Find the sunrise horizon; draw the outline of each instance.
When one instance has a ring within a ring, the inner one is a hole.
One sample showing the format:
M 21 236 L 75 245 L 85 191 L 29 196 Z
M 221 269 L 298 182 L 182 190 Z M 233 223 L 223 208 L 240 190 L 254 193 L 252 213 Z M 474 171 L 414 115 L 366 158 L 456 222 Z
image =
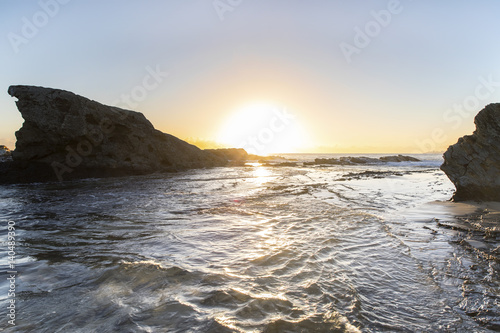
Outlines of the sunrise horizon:
M 304 149 L 298 149 L 291 151 L 273 151 L 265 152 L 258 155 L 265 156 L 284 154 L 353 154 L 357 155 L 364 154 L 370 155 L 393 154 L 409 154 L 413 155 L 422 154 L 443 154 L 446 149 L 429 151 L 425 151 L 406 149 L 391 148 L 384 149 L 380 149 L 376 147 L 349 147 L 343 148 L 323 146 L 317 146 Z M 243 146 L 223 144 L 223 143 L 211 140 L 206 140 L 199 138 L 193 138 L 189 137 L 185 138 L 179 137 L 183 140 L 202 149 L 228 149 L 239 148 L 248 150 Z
M 253 154 L 265 156 L 276 154 L 442 154 L 448 146 L 454 143 L 457 139 L 451 138 L 448 143 L 441 144 L 443 138 L 433 139 L 414 140 L 413 145 L 399 146 L 380 145 L 376 146 L 364 145 L 362 140 L 373 142 L 370 138 L 358 140 L 359 145 L 353 145 L 347 142 L 343 145 L 325 142 L 319 143 L 311 139 L 310 131 L 301 126 L 296 116 L 288 111 L 287 107 L 280 107 L 278 103 L 261 102 L 243 103 L 231 112 L 226 113 L 226 117 L 220 121 L 216 131 L 212 131 L 216 135 L 206 138 L 185 136 L 182 132 L 177 133 L 167 127 L 158 127 L 153 123 L 155 127 L 163 132 L 171 134 L 201 149 L 242 148 Z M 14 150 L 16 141 L 14 133 L 22 126 L 23 120 L 19 113 L 17 118 L 21 118 L 19 128 L 12 132 L 11 136 L 3 139 L 0 143 Z M 122 100 L 115 101 L 115 106 L 126 109 L 123 102 L 130 99 L 122 94 Z M 141 108 L 132 108 L 139 113 Z M 15 99 L 11 100 L 15 107 Z
M 0 108 L 3 112 L 0 127 L 0 143 L 14 149 L 16 131 L 22 126 L 23 120 L 7 90 L 10 85 L 21 84 L 68 90 L 101 103 L 143 113 L 157 129 L 180 138 L 225 146 L 246 147 L 262 154 L 282 152 L 334 152 L 349 153 L 402 152 L 413 153 L 442 152 L 460 137 L 474 131 L 473 117 L 486 105 L 500 101 L 500 76 L 495 55 L 499 53 L 500 46 L 490 42 L 484 31 L 489 31 L 494 5 L 484 0 L 484 7 L 466 3 L 455 6 L 406 1 L 378 1 L 372 4 L 361 4 L 319 1 L 317 7 L 298 2 L 286 7 L 274 2 L 242 2 L 228 7 L 215 2 L 169 5 L 155 0 L 147 7 L 130 1 L 117 6 L 111 3 L 87 4 L 75 2 L 48 0 L 51 6 L 35 3 L 3 4 L 0 27 L 5 33 L 0 61 L 6 65 L 0 83 Z M 448 17 L 445 25 L 441 17 L 428 14 L 430 7 Z M 275 124 L 270 123 L 276 114 L 266 113 L 266 108 L 282 112 Z M 462 24 L 454 18 L 465 16 L 470 24 Z M 82 17 L 94 17 L 92 27 Z M 108 17 L 113 17 L 113 28 L 108 25 Z

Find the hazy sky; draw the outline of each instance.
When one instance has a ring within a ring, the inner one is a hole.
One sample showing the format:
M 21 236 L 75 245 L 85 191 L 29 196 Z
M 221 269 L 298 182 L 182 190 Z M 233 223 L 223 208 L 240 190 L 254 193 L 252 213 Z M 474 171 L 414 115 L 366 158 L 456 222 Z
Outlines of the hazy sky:
M 500 19 L 500 3 L 494 0 L 459 1 L 403 0 L 399 1 L 307 0 L 230 0 L 126 1 L 52 0 L 30 1 L 4 0 L 0 2 L 0 30 L 2 34 L 0 60 L 0 143 L 14 148 L 14 132 L 21 127 L 23 121 L 7 88 L 13 84 L 36 85 L 64 89 L 98 101 L 140 111 L 160 130 L 193 141 L 225 141 L 225 145 L 253 147 L 258 154 L 281 150 L 337 152 L 397 152 L 442 151 L 459 137 L 473 131 L 473 117 L 486 104 L 500 101 Z

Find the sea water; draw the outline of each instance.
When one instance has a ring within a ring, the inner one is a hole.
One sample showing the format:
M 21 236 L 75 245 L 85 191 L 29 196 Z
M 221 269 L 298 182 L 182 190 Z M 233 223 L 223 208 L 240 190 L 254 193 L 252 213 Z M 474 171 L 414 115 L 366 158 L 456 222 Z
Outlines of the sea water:
M 421 162 L 384 163 L 346 166 L 304 165 L 300 163 L 334 155 L 287 155 L 299 162 L 297 166 L 267 166 L 257 163 L 241 167 L 194 170 L 180 173 L 108 179 L 93 179 L 56 183 L 0 186 L 1 261 L 3 277 L 15 269 L 15 296 L 9 296 L 10 282 L 4 278 L 0 283 L 0 330 L 26 332 L 405 332 L 475 332 L 492 331 L 500 327 L 500 301 L 499 262 L 482 257 L 458 244 L 459 231 L 439 228 L 436 221 L 454 220 L 454 212 L 449 201 L 454 187 L 439 169 L 442 160 L 439 155 L 420 155 Z M 8 256 L 8 224 L 15 225 L 15 259 Z M 7 315 L 13 298 L 15 302 L 15 327 Z

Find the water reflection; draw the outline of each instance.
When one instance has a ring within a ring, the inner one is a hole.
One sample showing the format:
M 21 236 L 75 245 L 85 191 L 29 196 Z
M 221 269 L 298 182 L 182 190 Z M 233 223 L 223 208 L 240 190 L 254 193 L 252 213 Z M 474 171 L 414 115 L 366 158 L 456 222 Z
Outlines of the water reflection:
M 258 185 L 262 185 L 269 181 L 271 178 L 272 174 L 269 168 L 264 166 L 260 163 L 249 163 L 247 164 L 253 167 L 252 177 L 253 175 L 253 180 L 252 180 L 254 184 Z
M 270 167 L 255 163 L 242 168 L 225 168 L 193 171 L 167 177 L 154 176 L 8 188 L 0 193 L 0 207 L 11 213 L 0 220 L 15 219 L 22 241 L 19 256 L 31 261 L 18 268 L 22 274 L 18 288 L 23 307 L 23 319 L 16 328 L 20 331 L 53 332 L 117 331 L 130 332 L 274 332 L 485 331 L 484 324 L 496 329 L 498 314 L 498 269 L 496 264 L 456 246 L 444 232 L 436 227 L 435 217 L 441 218 L 442 212 L 432 207 L 403 217 L 391 207 L 411 205 L 442 194 L 447 188 L 440 173 L 431 173 L 417 182 L 411 175 L 401 176 L 412 195 L 394 196 L 390 190 L 380 190 L 378 178 L 338 181 L 339 169 Z M 385 220 L 370 213 L 373 207 L 388 212 Z M 1 294 L 6 295 L 7 280 L 0 287 Z M 361 172 L 357 166 L 344 172 Z

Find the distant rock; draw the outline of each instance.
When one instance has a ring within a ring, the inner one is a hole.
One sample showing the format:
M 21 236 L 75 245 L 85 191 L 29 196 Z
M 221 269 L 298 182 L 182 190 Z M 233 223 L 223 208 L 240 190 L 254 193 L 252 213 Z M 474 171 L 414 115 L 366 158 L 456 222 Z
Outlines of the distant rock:
M 388 156 L 380 157 L 380 160 L 386 162 L 416 162 L 421 161 L 418 159 L 410 156 L 398 155 L 396 156 Z
M 10 161 L 11 159 L 11 153 L 10 149 L 3 145 L 0 145 L 0 162 Z
M 300 165 L 296 162 L 270 162 L 262 160 L 258 162 L 265 166 L 278 167 L 296 167 Z
M 362 157 L 341 157 L 340 160 L 345 160 L 351 162 L 349 163 L 358 164 L 363 164 L 378 163 L 379 161 L 375 158 L 373 158 L 361 156 Z
M 346 165 L 369 164 L 375 164 L 383 162 L 400 162 L 409 161 L 413 162 L 420 161 L 419 159 L 408 156 L 400 155 L 395 156 L 386 156 L 378 158 L 367 157 L 363 156 L 357 157 L 347 156 L 338 158 L 331 158 L 327 159 L 321 158 L 316 158 L 314 162 L 305 163 L 305 165 Z
M 227 160 L 232 161 L 245 161 L 249 159 L 249 154 L 242 148 L 223 148 L 219 149 L 208 149 L 204 150 L 207 151 Z
M 9 148 L 8 148 L 4 145 L 0 145 L 0 156 L 7 156 L 11 154 L 11 152 Z
M 472 135 L 465 136 L 459 139 L 457 143 L 449 147 L 444 156 L 444 162 L 441 168 L 456 187 L 456 191 L 453 197 L 453 201 L 463 201 L 467 200 L 482 201 L 500 201 L 500 103 L 488 105 L 476 115 L 475 120 L 476 129 Z
M 91 177 L 119 176 L 178 171 L 195 168 L 222 166 L 228 163 L 226 159 L 195 147 L 171 135 L 158 131 L 141 113 L 104 105 L 64 90 L 30 86 L 11 86 L 8 91 L 10 95 L 18 98 L 17 106 L 25 121 L 22 127 L 16 134 L 17 139 L 16 148 L 12 154 L 13 162 L 8 167 L 2 166 L 0 174 L 0 182 L 25 182 L 62 180 Z
M 288 161 L 288 159 L 278 156 L 261 156 L 252 154 L 248 154 L 243 148 L 220 148 L 218 149 L 207 149 L 205 150 L 229 161 L 231 166 L 238 166 L 245 165 L 246 162 L 257 162 L 262 163 L 268 165 L 275 165 L 269 162 L 279 163 L 283 161 Z
M 321 158 L 317 158 L 313 161 L 315 162 L 306 162 L 305 165 L 348 165 L 353 164 L 345 159 L 343 160 L 335 158 L 327 158 L 329 159 Z

